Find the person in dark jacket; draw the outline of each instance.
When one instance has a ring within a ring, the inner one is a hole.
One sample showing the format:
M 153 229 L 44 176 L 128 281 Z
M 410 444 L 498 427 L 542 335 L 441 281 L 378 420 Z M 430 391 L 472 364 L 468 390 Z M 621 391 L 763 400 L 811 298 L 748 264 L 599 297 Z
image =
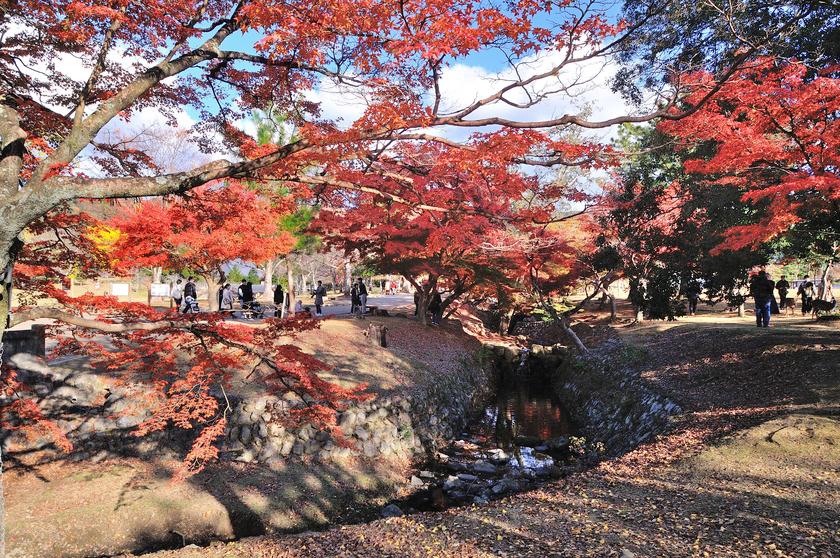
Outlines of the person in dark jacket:
M 776 289 L 779 294 L 779 304 L 781 309 L 785 309 L 787 297 L 790 287 L 789 283 L 784 275 L 782 275 L 779 280 L 776 284 Z
M 191 303 L 195 303 L 197 300 L 197 296 L 196 287 L 192 277 L 188 277 L 185 285 L 183 291 L 185 303 L 183 309 L 183 313 L 189 312 L 191 308 Z M 191 298 L 191 301 L 186 300 Z
M 319 280 L 315 289 L 313 293 L 314 302 L 316 310 L 316 316 L 323 316 L 322 309 L 324 298 L 327 294 L 326 286 L 325 288 L 322 284 L 322 281 Z
M 815 290 L 812 282 L 806 276 L 796 293 L 801 296 L 802 306 L 802 314 L 803 316 L 812 311 L 813 299 L 815 294 Z
M 360 301 L 358 284 L 354 281 L 351 287 L 351 308 L 350 313 L 355 314 L 360 305 Z
M 284 302 L 284 292 L 281 285 L 277 284 L 275 287 L 273 294 L 273 302 L 275 306 L 275 317 L 280 317 L 282 314 L 282 310 Z
M 188 277 L 187 282 L 184 287 L 184 297 L 191 296 L 189 297 L 197 298 L 196 287 L 192 277 Z
M 359 311 L 362 316 L 367 312 L 366 305 L 368 294 L 367 288 L 363 281 L 363 280 L 360 276 L 357 281 L 359 296 Z
M 238 285 L 237 293 L 237 297 L 241 307 L 244 307 L 244 292 L 246 280 L 242 279 L 239 286 Z
M 243 280 L 243 282 L 240 288 L 241 290 L 243 307 L 250 307 L 250 306 L 254 300 L 253 288 L 251 282 Z
M 757 275 L 753 277 L 750 283 L 750 294 L 754 299 L 755 303 L 756 321 L 757 327 L 769 327 L 771 311 L 771 301 L 773 297 L 774 283 L 768 279 L 765 271 L 760 271 Z
M 688 300 L 688 311 L 689 315 L 695 315 L 702 290 L 700 283 L 696 280 L 692 280 L 688 285 L 686 289 L 686 293 Z

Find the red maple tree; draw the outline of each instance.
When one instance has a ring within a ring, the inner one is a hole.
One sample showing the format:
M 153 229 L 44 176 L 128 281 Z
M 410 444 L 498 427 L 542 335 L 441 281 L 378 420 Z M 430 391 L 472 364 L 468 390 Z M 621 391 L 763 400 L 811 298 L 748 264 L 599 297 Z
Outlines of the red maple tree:
M 737 72 L 713 97 L 693 114 L 679 121 L 662 123 L 660 129 L 689 143 L 710 141 L 715 149 L 710 158 L 689 160 L 685 164 L 685 171 L 705 176 L 712 184 L 740 189 L 743 193 L 741 200 L 750 205 L 754 214 L 754 224 L 730 227 L 718 249 L 736 250 L 761 244 L 809 221 L 837 221 L 840 197 L 840 122 L 837 118 L 837 107 L 840 103 L 840 79 L 832 76 L 829 68 L 814 75 L 811 69 L 800 63 L 763 58 Z M 714 78 L 707 73 L 692 77 L 699 84 L 685 102 L 692 103 L 706 95 L 714 86 Z
M 213 286 L 223 284 L 225 280 L 225 265 L 235 260 L 258 262 L 289 252 L 296 241 L 290 233 L 280 230 L 276 223 L 279 217 L 290 212 L 292 206 L 288 196 L 279 196 L 250 189 L 236 181 L 225 184 L 211 184 L 192 191 L 190 195 L 171 199 L 150 199 L 127 207 L 106 224 L 118 232 L 119 236 L 109 253 L 114 267 L 118 271 L 135 270 L 141 267 L 161 267 L 171 270 L 188 270 L 203 278 L 207 286 L 211 311 L 219 309 Z
M 622 122 L 677 117 L 669 112 L 683 92 L 677 83 L 665 104 L 648 114 L 619 116 L 598 122 L 573 113 L 537 120 L 500 115 L 500 104 L 526 110 L 571 90 L 558 76 L 575 65 L 613 54 L 635 29 L 614 23 L 593 4 L 551 3 L 517 0 L 500 9 L 479 1 L 432 0 L 392 3 L 241 0 L 125 2 L 19 0 L 4 6 L 0 20 L 0 274 L 0 333 L 5 329 L 11 304 L 12 268 L 17 285 L 28 290 L 11 324 L 42 316 L 68 325 L 80 340 L 87 334 L 90 344 L 71 348 L 104 359 L 112 371 L 151 359 L 161 359 L 156 419 L 143 428 L 159 428 L 165 423 L 206 427 L 193 448 L 205 458 L 222 427 L 211 384 L 224 385 L 226 370 L 254 357 L 284 389 L 309 390 L 328 407 L 354 395 L 319 382 L 316 362 L 263 340 L 261 333 L 228 326 L 214 316 L 169 316 L 107 297 L 71 298 L 51 285 L 72 267 L 95 275 L 101 254 L 87 239 L 85 219 L 72 205 L 78 199 L 140 198 L 184 193 L 224 179 L 285 180 L 330 185 L 321 195 L 355 192 L 425 211 L 423 177 L 415 184 L 358 177 L 347 169 L 372 168 L 394 145 L 421 146 L 421 153 L 441 144 L 453 150 L 448 165 L 482 171 L 482 159 L 488 159 L 488 172 L 504 175 L 503 163 L 573 164 L 589 156 L 585 148 L 553 140 L 550 130 L 558 126 L 601 128 Z M 106 132 L 146 110 L 162 115 L 172 125 L 196 114 L 198 121 L 188 132 L 203 154 L 194 168 L 163 173 L 151 158 L 120 137 L 115 142 Z M 447 98 L 440 79 L 456 58 L 490 48 L 503 50 L 514 76 L 467 103 Z M 465 191 L 466 199 L 433 200 L 434 212 L 475 205 L 466 222 L 453 219 L 450 237 L 479 233 L 484 211 L 494 212 L 522 188 L 494 178 L 493 189 L 483 193 L 478 182 Z M 362 117 L 344 127 L 321 116 L 319 105 L 306 95 L 324 82 L 351 88 L 369 103 Z M 288 117 L 299 133 L 287 143 L 258 145 L 235 128 L 244 117 L 272 103 Z M 429 132 L 446 127 L 499 130 L 462 144 Z M 168 358 L 176 346 L 189 346 L 189 354 L 207 366 L 180 370 Z M 101 352 L 87 331 L 111 335 L 129 358 Z M 60 71 L 65 61 L 81 60 L 85 69 L 81 78 Z M 437 198 L 459 176 L 436 179 Z M 270 323 L 267 329 L 275 333 L 304 325 Z M 50 245 L 42 249 L 23 239 L 39 238 Z M 528 64 L 539 57 L 549 61 L 537 70 Z M 35 298 L 49 299 L 50 306 L 33 303 Z M 448 238 L 429 236 L 439 246 Z M 213 187 L 198 194 L 213 197 Z M 373 172 L 387 178 L 388 168 Z

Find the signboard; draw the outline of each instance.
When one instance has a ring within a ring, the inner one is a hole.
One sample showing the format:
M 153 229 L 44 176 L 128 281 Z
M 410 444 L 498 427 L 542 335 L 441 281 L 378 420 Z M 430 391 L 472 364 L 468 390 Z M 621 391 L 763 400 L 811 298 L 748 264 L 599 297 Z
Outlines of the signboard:
M 111 283 L 111 294 L 114 296 L 129 296 L 129 284 L 125 283 Z
M 150 286 L 150 296 L 155 297 L 168 297 L 170 293 L 170 285 L 163 283 L 152 283 Z

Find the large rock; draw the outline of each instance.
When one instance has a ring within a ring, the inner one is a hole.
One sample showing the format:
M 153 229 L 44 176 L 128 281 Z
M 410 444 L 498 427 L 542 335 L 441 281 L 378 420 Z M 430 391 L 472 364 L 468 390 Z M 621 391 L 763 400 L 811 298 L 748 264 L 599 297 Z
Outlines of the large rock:
M 494 474 L 497 472 L 497 468 L 493 464 L 483 461 L 478 461 L 471 465 L 472 471 L 477 473 L 488 474 Z
M 404 515 L 404 512 L 397 505 L 393 504 L 389 504 L 382 509 L 381 512 L 382 517 L 387 518 L 394 517 L 398 517 Z

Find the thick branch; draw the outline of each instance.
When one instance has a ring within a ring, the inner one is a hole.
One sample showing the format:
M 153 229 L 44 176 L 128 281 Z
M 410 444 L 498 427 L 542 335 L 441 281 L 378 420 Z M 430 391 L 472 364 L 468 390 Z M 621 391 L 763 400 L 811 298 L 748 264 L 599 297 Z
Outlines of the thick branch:
M 84 318 L 55 308 L 39 307 L 13 314 L 10 324 L 12 327 L 28 321 L 39 319 L 51 319 L 65 323 L 108 333 L 119 333 L 135 331 L 154 331 L 169 328 L 183 326 L 184 324 L 171 320 L 163 320 L 147 322 L 115 323 L 99 320 Z

